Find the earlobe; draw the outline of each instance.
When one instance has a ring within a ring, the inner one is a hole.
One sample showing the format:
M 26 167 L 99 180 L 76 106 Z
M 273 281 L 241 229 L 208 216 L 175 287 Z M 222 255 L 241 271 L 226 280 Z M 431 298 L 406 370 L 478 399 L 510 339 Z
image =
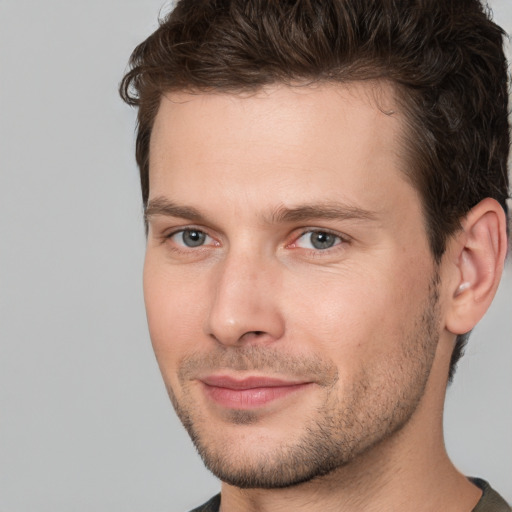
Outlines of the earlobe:
M 505 212 L 498 202 L 490 198 L 486 198 L 475 206 L 468 214 L 462 222 L 462 230 L 456 237 L 458 242 L 455 257 L 457 276 L 453 281 L 453 287 L 450 299 L 450 305 L 447 309 L 446 326 L 448 330 L 454 334 L 463 334 L 470 331 L 483 316 L 492 302 L 500 281 L 507 249 L 506 224 Z

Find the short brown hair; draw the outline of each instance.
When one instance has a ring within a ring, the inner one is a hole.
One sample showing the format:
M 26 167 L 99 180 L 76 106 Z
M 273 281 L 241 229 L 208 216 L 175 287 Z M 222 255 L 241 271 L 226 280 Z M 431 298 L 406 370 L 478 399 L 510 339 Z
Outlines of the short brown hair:
M 255 90 L 272 83 L 323 82 L 333 83 L 373 79 L 390 81 L 394 85 L 407 119 L 406 147 L 410 160 L 410 170 L 405 172 L 421 196 L 428 239 L 435 262 L 440 261 L 445 249 L 447 238 L 460 228 L 460 220 L 484 197 L 494 197 L 507 212 L 508 185 L 507 162 L 509 147 L 507 65 L 503 50 L 503 30 L 494 23 L 479 0 L 180 0 L 173 11 L 162 20 L 158 29 L 135 49 L 130 59 L 130 69 L 120 84 L 121 97 L 128 103 L 139 107 L 136 157 L 140 172 L 144 207 L 149 196 L 149 144 L 153 124 L 163 93 L 174 90 L 238 92 Z M 467 336 L 459 336 L 451 361 L 450 378 L 461 355 Z

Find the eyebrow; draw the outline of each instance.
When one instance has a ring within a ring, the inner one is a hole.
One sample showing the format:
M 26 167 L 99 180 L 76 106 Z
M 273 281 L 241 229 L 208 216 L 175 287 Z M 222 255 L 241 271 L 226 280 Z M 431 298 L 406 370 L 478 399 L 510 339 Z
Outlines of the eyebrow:
M 183 218 L 198 222 L 202 222 L 206 219 L 198 210 L 192 207 L 178 205 L 163 197 L 156 197 L 148 202 L 144 212 L 144 218 L 147 224 L 151 217 L 158 215 Z
M 320 203 L 316 204 L 300 205 L 291 207 L 281 206 L 272 212 L 269 217 L 269 223 L 274 224 L 293 222 L 298 222 L 316 219 L 349 220 L 358 220 L 373 221 L 378 218 L 377 213 L 364 209 L 350 205 L 337 203 Z M 163 197 L 156 197 L 148 202 L 144 215 L 145 221 L 148 222 L 151 217 L 159 215 L 189 219 L 195 222 L 202 223 L 206 222 L 206 218 L 200 211 L 193 207 L 178 205 Z
M 314 219 L 351 220 L 376 220 L 378 215 L 374 212 L 350 205 L 337 203 L 319 203 L 321 204 L 304 205 L 300 205 L 293 207 L 279 207 L 271 216 L 271 223 L 297 222 Z

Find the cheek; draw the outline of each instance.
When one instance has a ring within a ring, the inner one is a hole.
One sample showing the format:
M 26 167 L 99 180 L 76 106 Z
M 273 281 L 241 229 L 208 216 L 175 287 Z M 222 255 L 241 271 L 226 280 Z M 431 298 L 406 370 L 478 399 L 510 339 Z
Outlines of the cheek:
M 367 271 L 333 272 L 319 271 L 313 274 L 291 275 L 285 287 L 287 292 L 281 303 L 286 305 L 287 326 L 292 340 L 303 339 L 305 343 L 314 344 L 314 348 L 341 365 L 350 373 L 357 365 L 368 364 L 372 360 L 377 362 L 391 356 L 395 352 L 397 344 L 402 341 L 418 314 L 413 305 L 423 302 L 428 286 L 425 282 L 425 274 L 420 280 L 411 273 L 399 272 L 388 269 L 374 268 L 372 272 Z
M 188 352 L 194 349 L 201 338 L 204 314 L 204 300 L 205 290 L 201 290 L 201 280 L 182 272 L 178 268 L 159 264 L 157 258 L 147 253 L 144 268 L 144 295 L 149 332 L 156 357 L 163 373 L 171 374 L 176 370 L 179 360 Z

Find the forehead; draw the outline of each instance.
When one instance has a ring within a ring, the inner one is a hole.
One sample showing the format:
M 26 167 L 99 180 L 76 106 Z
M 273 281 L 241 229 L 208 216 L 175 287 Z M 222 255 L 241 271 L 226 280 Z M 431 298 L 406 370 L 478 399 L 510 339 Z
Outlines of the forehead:
M 214 92 L 208 93 L 179 91 L 166 93 L 162 97 L 152 130 L 150 153 L 161 150 L 163 144 L 169 146 L 174 142 L 183 142 L 186 138 L 212 142 L 216 137 L 224 143 L 230 142 L 234 145 L 249 138 L 269 147 L 278 130 L 280 140 L 293 142 L 305 134 L 304 127 L 319 133 L 330 127 L 336 127 L 335 133 L 349 126 L 355 129 L 362 129 L 369 138 L 378 133 L 386 138 L 388 143 L 392 142 L 401 117 L 396 105 L 394 88 L 389 82 L 370 81 L 364 82 L 350 82 L 346 84 L 331 84 L 323 83 L 291 86 L 276 84 L 253 91 L 236 94 Z M 230 127 L 230 141 L 226 140 L 223 133 L 210 130 L 214 125 Z
M 328 201 L 341 200 L 348 204 L 358 202 L 366 209 L 377 204 L 386 190 L 392 202 L 392 189 L 397 184 L 402 189 L 406 185 L 401 168 L 404 162 L 400 143 L 403 119 L 396 105 L 393 88 L 386 83 L 370 82 L 356 82 L 346 85 L 319 84 L 306 86 L 275 85 L 250 94 L 199 93 L 175 92 L 164 95 L 155 120 L 150 146 L 150 198 L 169 194 L 190 199 L 193 185 L 196 201 L 215 191 L 219 200 L 244 196 L 249 204 L 261 205 L 274 200 L 283 204 L 324 198 Z

